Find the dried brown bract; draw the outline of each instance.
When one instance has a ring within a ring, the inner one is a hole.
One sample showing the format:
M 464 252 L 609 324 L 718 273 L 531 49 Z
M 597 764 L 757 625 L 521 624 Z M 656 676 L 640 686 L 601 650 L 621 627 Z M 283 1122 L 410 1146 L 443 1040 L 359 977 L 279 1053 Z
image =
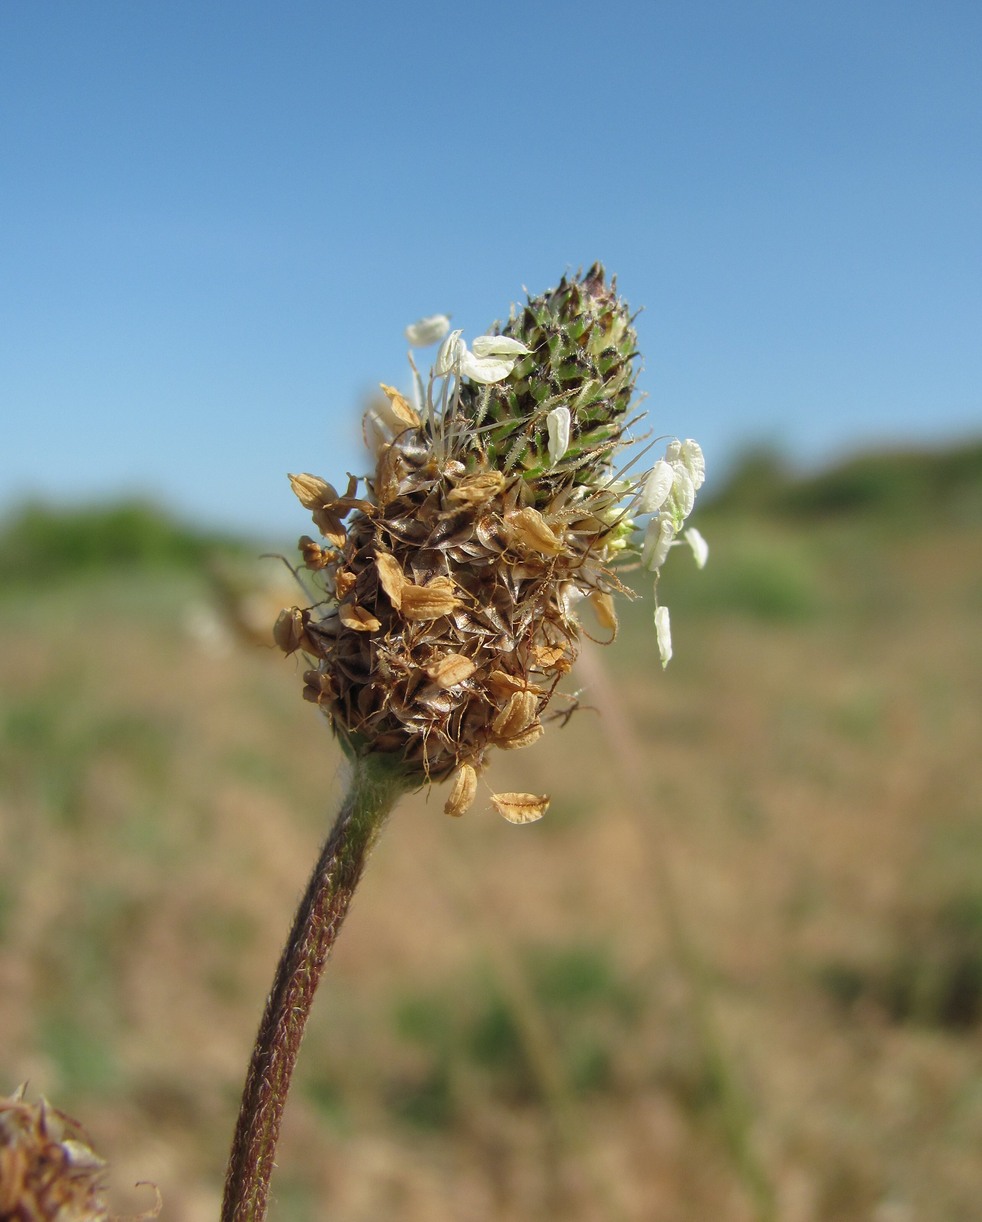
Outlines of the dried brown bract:
M 22 1087 L 13 1097 L 0 1097 L 0 1222 L 124 1222 L 111 1217 L 105 1199 L 106 1162 L 92 1150 L 89 1140 L 79 1124 L 42 1100 L 36 1104 L 27 1103 Z M 156 1208 L 141 1216 L 144 1220 L 156 1217 L 160 1209 L 159 1192 Z
M 330 599 L 318 622 L 323 634 L 314 636 L 308 614 L 297 607 L 282 613 L 276 640 L 286 652 L 300 647 L 320 661 L 306 676 L 310 697 L 329 712 L 336 730 L 357 751 L 384 742 L 424 779 L 442 780 L 466 764 L 479 773 L 490 745 L 512 748 L 528 745 L 543 733 L 539 718 L 556 683 L 575 657 L 579 629 L 571 607 L 573 590 L 606 594 L 616 588 L 596 551 L 596 540 L 568 531 L 565 543 L 534 508 L 506 509 L 524 494 L 523 477 L 467 469 L 460 461 L 435 455 L 424 465 L 409 464 L 383 513 L 355 513 L 348 522 L 344 545 L 318 570 Z M 402 438 L 389 443 L 398 451 Z M 409 438 L 415 448 L 421 434 Z

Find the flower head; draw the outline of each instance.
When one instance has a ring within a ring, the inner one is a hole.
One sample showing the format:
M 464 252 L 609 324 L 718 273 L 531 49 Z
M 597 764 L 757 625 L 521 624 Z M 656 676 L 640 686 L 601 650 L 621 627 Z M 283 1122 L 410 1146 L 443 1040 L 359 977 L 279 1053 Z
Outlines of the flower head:
M 576 607 L 587 604 L 612 637 L 617 630 L 613 595 L 630 594 L 613 570 L 623 559 L 640 559 L 656 576 L 687 518 L 704 475 L 702 452 L 694 441 L 673 442 L 651 470 L 631 479 L 617 468 L 627 445 L 637 340 L 628 309 L 598 265 L 526 304 L 505 326 L 468 343 L 443 314 L 430 317 L 406 330 L 411 345 L 442 341 L 427 383 L 416 373 L 416 407 L 391 387 L 383 386 L 386 402 L 368 413 L 365 431 L 377 464 L 360 497 L 352 483 L 343 496 L 314 476 L 291 476 L 295 491 L 330 545 L 328 550 L 303 540 L 305 562 L 324 592 L 314 607 L 284 611 L 276 636 L 285 651 L 302 650 L 311 658 L 304 695 L 324 709 L 347 752 L 393 754 L 419 782 L 455 777 L 447 809 L 458 815 L 471 803 L 490 748 L 519 749 L 541 738 L 546 705 L 577 656 L 580 628 Z M 546 797 L 508 793 L 493 800 L 500 813 L 517 823 L 542 815 Z M 667 610 L 659 607 L 655 621 L 662 660 L 671 655 Z M 686 534 L 698 561 L 706 553 L 700 535 Z M 642 544 L 635 519 L 646 515 L 651 518 Z
M 91 1147 L 87 1136 L 78 1123 L 43 1100 L 36 1104 L 28 1103 L 23 1086 L 11 1097 L 0 1097 L 0 1218 L 29 1220 L 56 1219 L 60 1222 L 108 1222 L 110 1215 L 106 1199 L 107 1164 Z M 156 1217 L 159 1210 L 159 1193 L 157 1208 L 142 1216 L 149 1218 Z

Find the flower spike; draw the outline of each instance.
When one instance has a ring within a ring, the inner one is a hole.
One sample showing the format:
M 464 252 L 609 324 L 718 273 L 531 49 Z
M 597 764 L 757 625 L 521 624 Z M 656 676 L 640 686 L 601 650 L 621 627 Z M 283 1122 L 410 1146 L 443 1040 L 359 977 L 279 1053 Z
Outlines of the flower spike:
M 373 407 L 364 426 L 377 464 L 360 498 L 352 485 L 344 496 L 314 475 L 293 476 L 294 489 L 325 538 L 323 548 L 305 536 L 302 545 L 308 571 L 323 587 L 316 607 L 285 612 L 276 635 L 282 649 L 308 654 L 304 696 L 326 712 L 346 751 L 355 758 L 382 754 L 396 761 L 412 784 L 455 778 L 446 811 L 457 816 L 471 805 L 491 748 L 514 750 L 538 741 L 552 692 L 576 660 L 581 630 L 576 609 L 585 603 L 613 637 L 616 633 L 615 595 L 631 595 L 614 572 L 618 563 L 638 560 L 656 577 L 683 529 L 706 471 L 702 451 L 694 440 L 672 440 L 650 470 L 628 480 L 617 458 L 631 442 L 626 432 L 635 383 L 636 336 L 628 308 L 598 265 L 514 310 L 506 324 L 468 342 L 443 313 L 422 319 L 405 331 L 411 346 L 440 343 L 428 380 L 416 374 L 417 403 L 384 384 L 385 402 Z M 505 818 L 521 823 L 542 816 L 547 798 L 507 793 L 490 799 Z M 659 606 L 654 619 L 662 664 L 672 656 L 668 610 Z M 709 552 L 701 534 L 689 527 L 684 536 L 700 566 Z M 643 537 L 635 518 L 648 518 Z

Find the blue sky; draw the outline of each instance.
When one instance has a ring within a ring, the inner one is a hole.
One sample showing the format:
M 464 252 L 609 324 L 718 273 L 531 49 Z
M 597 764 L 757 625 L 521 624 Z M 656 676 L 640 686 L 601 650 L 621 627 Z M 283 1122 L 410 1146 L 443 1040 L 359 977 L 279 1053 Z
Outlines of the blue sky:
M 444 310 L 471 336 L 568 270 L 602 259 L 639 316 L 642 380 L 654 432 L 697 437 L 718 474 L 745 445 L 768 441 L 808 466 L 870 444 L 930 444 L 982 431 L 982 7 L 972 0 L 913 3 L 558 3 L 356 6 L 282 0 L 278 3 L 92 2 L 0 5 L 0 509 L 32 494 L 67 502 L 139 490 L 191 519 L 277 537 L 307 528 L 284 472 L 308 469 L 342 484 L 345 470 L 364 471 L 358 420 L 366 396 L 377 381 L 407 383 L 403 326 L 421 315 Z

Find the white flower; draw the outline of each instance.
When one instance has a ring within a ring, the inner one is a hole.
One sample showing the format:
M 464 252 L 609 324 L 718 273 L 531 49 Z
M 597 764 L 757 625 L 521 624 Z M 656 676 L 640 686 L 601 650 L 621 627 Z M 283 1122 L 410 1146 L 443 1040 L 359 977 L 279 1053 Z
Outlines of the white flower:
M 680 466 L 686 470 L 692 482 L 694 490 L 698 490 L 705 481 L 705 461 L 702 449 L 697 442 L 690 438 L 682 442 L 676 440 L 669 445 L 666 452 L 666 459 L 674 465 Z
M 674 541 L 676 532 L 673 523 L 669 518 L 659 517 L 651 520 L 647 527 L 642 552 L 642 563 L 646 569 L 653 572 L 657 571 L 663 564 Z
M 654 618 L 657 641 L 662 667 L 666 667 L 672 656 L 672 648 L 671 631 L 669 609 L 665 606 L 658 606 L 655 611 Z
M 684 537 L 693 552 L 696 564 L 699 569 L 704 568 L 708 558 L 709 549 L 708 544 L 700 532 L 695 528 L 688 528 L 684 533 Z
M 508 377 L 516 364 L 518 357 L 528 352 L 527 347 L 519 341 L 503 336 L 480 336 L 474 340 L 473 351 L 469 350 L 460 330 L 454 330 L 447 335 L 439 349 L 434 369 L 436 376 L 445 377 L 453 373 L 468 377 L 472 381 L 489 384 L 501 381 Z
M 456 371 L 466 350 L 466 345 L 462 339 L 462 331 L 458 329 L 449 333 L 443 341 L 438 351 L 434 368 L 434 373 L 439 377 L 444 377 Z
M 551 465 L 555 465 L 565 454 L 569 447 L 571 418 L 569 408 L 564 405 L 560 405 L 550 411 L 547 416 L 548 444 L 548 452 Z
M 405 335 L 411 347 L 426 347 L 442 339 L 447 334 L 450 324 L 449 316 L 442 314 L 437 314 L 422 318 L 405 329 Z
M 515 359 L 492 356 L 482 358 L 465 349 L 460 362 L 460 373 L 472 381 L 483 384 L 492 384 L 502 381 L 508 377 L 514 368 Z
M 529 351 L 528 347 L 522 342 L 510 337 L 497 335 L 483 335 L 475 338 L 472 344 L 473 353 L 480 358 L 492 356 L 511 356 L 517 360 L 518 356 L 527 355 Z
M 639 499 L 638 512 L 643 515 L 662 511 L 662 516 L 671 516 L 676 534 L 693 509 L 697 489 L 703 484 L 705 476 L 705 462 L 701 448 L 691 439 L 681 442 L 676 439 L 667 446 L 665 458 L 658 461 L 647 475 Z
M 681 527 L 682 522 L 687 518 L 693 509 L 696 490 L 694 482 L 687 468 L 678 462 L 672 464 L 674 468 L 674 477 L 671 494 L 677 528 Z
M 667 460 L 659 460 L 654 466 L 648 475 L 642 490 L 638 513 L 642 515 L 656 512 L 660 509 L 671 492 L 675 477 L 675 470 Z
M 487 335 L 476 337 L 473 342 L 472 351 L 468 351 L 465 344 L 460 361 L 460 373 L 474 381 L 485 384 L 495 383 L 503 380 L 510 375 L 519 357 L 528 353 L 528 348 L 522 343 L 509 337 Z

